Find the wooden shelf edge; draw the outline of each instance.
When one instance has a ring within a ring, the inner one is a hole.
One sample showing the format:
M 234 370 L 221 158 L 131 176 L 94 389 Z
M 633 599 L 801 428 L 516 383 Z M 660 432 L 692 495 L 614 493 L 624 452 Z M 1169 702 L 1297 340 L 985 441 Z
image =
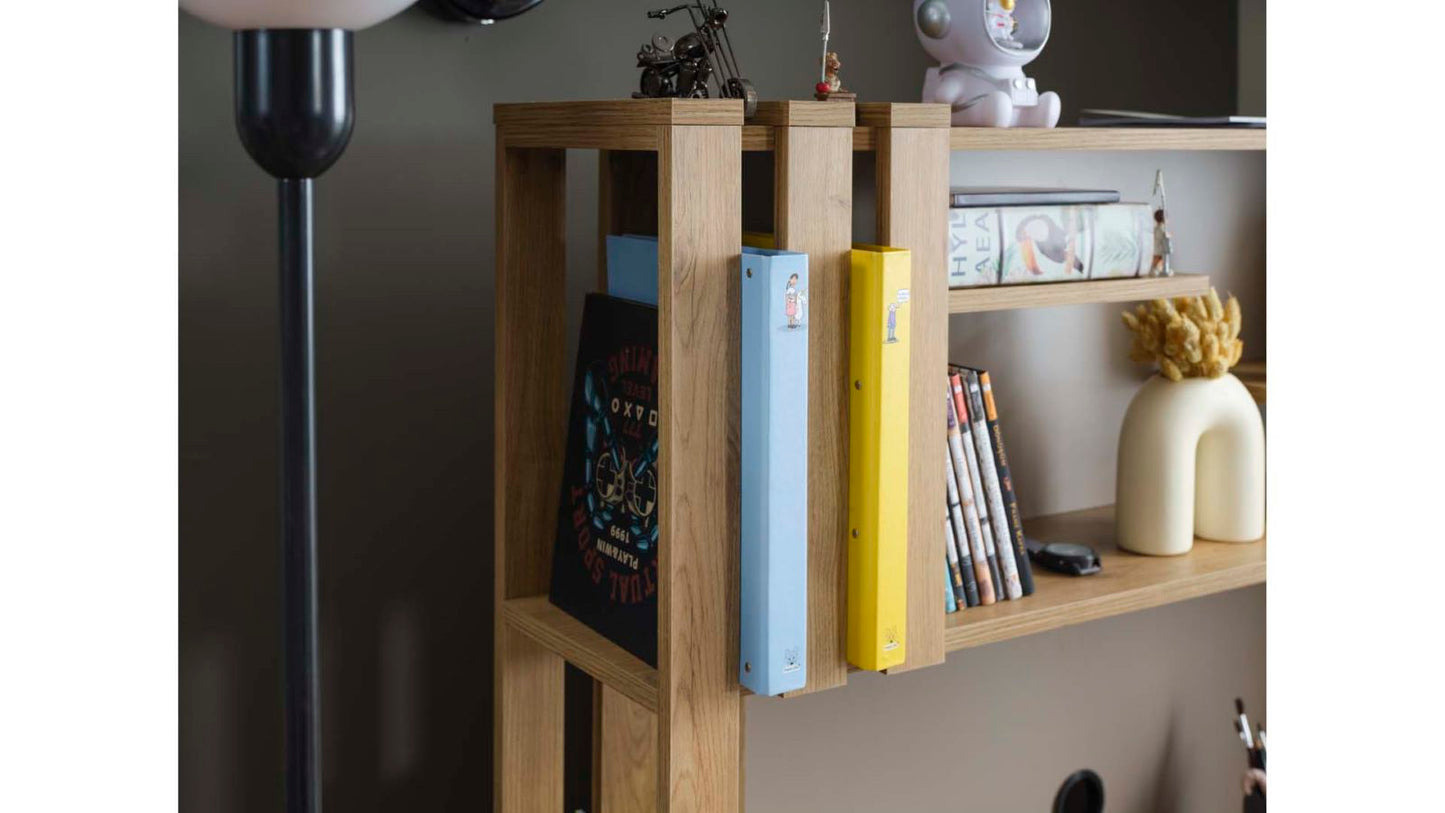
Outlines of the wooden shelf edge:
M 1266 583 L 1266 541 L 1238 544 L 1197 540 L 1192 553 L 1177 557 L 1146 557 L 1119 550 L 1113 540 L 1113 507 L 1106 507 L 1024 520 L 1030 535 L 1044 540 L 1075 541 L 1092 545 L 1100 553 L 1104 568 L 1100 574 L 1084 577 L 1070 577 L 1035 569 L 1036 593 L 1020 600 L 967 609 L 947 616 L 944 647 L 948 652 L 1002 641 L 1223 592 Z
M 1160 298 L 1202 295 L 1209 289 L 1209 276 L 1199 274 L 1177 274 L 1171 277 L 1115 279 L 973 287 L 949 290 L 949 310 L 950 314 L 1029 308 L 1051 307 L 1086 304 L 1128 302 Z
M 650 711 L 656 711 L 658 700 L 658 675 L 655 669 L 554 605 L 544 595 L 503 601 L 502 606 L 502 621 L 589 675 Z
M 1061 127 L 1050 129 L 1026 128 L 985 128 L 953 127 L 950 136 L 950 148 L 955 151 L 1071 150 L 1088 151 L 1260 151 L 1266 150 L 1267 132 L 1264 128 L 1110 128 Z

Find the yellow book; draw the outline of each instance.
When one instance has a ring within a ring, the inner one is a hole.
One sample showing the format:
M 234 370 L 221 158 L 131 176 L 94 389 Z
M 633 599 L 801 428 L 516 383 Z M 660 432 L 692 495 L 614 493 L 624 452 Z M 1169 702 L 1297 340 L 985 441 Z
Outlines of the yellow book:
M 906 656 L 910 325 L 910 251 L 876 246 L 855 245 L 852 252 L 850 294 L 850 410 L 847 658 L 859 668 L 876 671 L 901 664 Z

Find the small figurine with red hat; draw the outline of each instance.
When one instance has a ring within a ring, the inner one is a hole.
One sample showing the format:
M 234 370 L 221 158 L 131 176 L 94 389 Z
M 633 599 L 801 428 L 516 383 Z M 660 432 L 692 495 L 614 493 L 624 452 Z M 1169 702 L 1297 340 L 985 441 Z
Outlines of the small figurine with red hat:
M 820 29 L 823 46 L 823 56 L 821 62 L 821 79 L 815 87 L 815 99 L 822 101 L 856 101 L 856 94 L 843 88 L 838 72 L 841 67 L 841 63 L 836 52 L 827 50 L 831 27 L 830 12 L 830 3 L 825 0 Z

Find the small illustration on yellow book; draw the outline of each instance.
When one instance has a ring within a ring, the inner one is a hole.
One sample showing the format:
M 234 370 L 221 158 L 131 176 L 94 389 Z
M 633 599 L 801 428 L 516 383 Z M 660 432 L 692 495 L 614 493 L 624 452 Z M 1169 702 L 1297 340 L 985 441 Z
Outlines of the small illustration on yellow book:
M 895 650 L 899 645 L 899 636 L 896 626 L 890 626 L 885 630 L 884 639 L 883 651 L 887 652 Z
M 887 315 L 886 326 L 887 330 L 885 343 L 897 343 L 898 341 L 896 334 L 897 322 L 897 303 L 889 303 L 887 306 Z
M 804 313 L 807 302 L 807 291 L 798 289 L 799 276 L 795 273 L 788 278 L 784 294 L 784 309 L 787 320 L 787 329 L 792 330 L 796 329 L 803 325 L 805 317 Z
M 1079 231 L 1077 216 L 1072 210 L 1066 210 L 1065 223 L 1062 227 L 1047 215 L 1036 215 L 1025 218 L 1018 226 L 1015 233 L 1024 266 L 1034 275 L 1045 274 L 1038 260 L 1038 253 L 1065 270 L 1083 272 L 1085 266 L 1077 253 L 1077 238 Z

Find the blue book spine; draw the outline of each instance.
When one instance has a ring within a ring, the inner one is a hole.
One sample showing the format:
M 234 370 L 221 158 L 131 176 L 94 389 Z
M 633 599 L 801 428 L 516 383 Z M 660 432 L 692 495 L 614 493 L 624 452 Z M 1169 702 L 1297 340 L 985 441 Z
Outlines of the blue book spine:
M 739 676 L 741 684 L 758 695 L 775 695 L 804 688 L 806 683 L 807 643 L 807 420 L 808 391 L 807 255 L 789 252 L 744 249 L 741 264 L 741 636 Z
M 624 235 L 607 235 L 606 240 L 608 295 L 654 306 L 658 305 L 659 253 L 657 238 L 648 236 Z

